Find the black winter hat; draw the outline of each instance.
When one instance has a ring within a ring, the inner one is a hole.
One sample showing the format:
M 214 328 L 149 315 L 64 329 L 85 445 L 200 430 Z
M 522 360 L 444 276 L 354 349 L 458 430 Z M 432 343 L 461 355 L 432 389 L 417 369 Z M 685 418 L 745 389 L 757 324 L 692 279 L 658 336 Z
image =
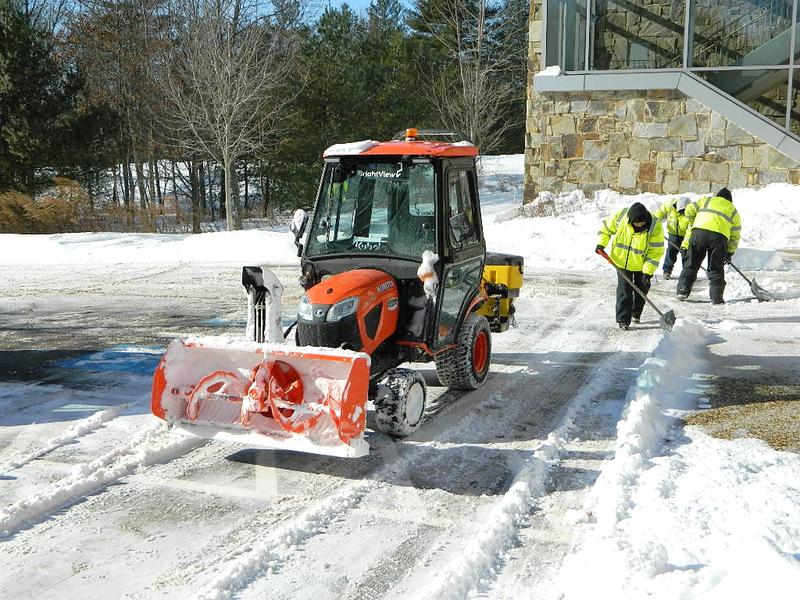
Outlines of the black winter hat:
M 719 197 L 723 198 L 729 201 L 730 202 L 732 202 L 732 195 L 729 189 L 725 187 L 723 187 L 717 192 L 716 196 Z
M 642 203 L 637 202 L 632 205 L 628 211 L 628 218 L 630 223 L 632 224 L 636 222 L 646 222 L 650 220 L 650 214 L 646 207 Z

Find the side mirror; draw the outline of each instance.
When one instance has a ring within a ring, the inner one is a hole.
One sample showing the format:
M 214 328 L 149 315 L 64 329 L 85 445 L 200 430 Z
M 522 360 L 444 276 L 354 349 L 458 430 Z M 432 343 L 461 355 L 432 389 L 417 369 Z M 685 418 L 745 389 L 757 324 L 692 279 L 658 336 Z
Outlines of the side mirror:
M 302 253 L 302 245 L 300 241 L 305 231 L 309 218 L 308 212 L 303 209 L 297 209 L 294 214 L 290 226 L 290 230 L 294 236 L 295 240 L 295 244 L 298 249 L 298 256 Z

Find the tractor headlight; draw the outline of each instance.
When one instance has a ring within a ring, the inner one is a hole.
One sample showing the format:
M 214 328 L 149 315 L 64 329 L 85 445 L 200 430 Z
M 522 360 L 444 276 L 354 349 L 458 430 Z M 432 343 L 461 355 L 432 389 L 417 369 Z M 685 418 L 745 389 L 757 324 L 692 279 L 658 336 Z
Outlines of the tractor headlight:
M 307 295 L 303 295 L 300 301 L 298 308 L 298 318 L 301 320 L 310 322 L 313 321 L 313 308 L 311 304 L 308 300 Z
M 336 322 L 356 312 L 358 304 L 358 297 L 351 297 L 334 304 L 329 311 L 326 320 L 329 322 Z

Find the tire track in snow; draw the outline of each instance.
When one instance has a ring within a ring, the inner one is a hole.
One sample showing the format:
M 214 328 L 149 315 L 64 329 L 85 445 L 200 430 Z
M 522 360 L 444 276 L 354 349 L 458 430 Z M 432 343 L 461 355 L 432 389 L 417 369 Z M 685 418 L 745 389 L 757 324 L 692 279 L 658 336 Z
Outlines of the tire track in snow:
M 21 453 L 5 462 L 0 468 L 0 473 L 7 473 L 23 466 L 57 449 L 74 442 L 83 436 L 93 432 L 102 427 L 108 422 L 117 417 L 130 404 L 123 404 L 106 410 L 98 411 L 89 417 L 79 421 L 62 434 L 51 439 L 39 448 L 27 453 Z
M 177 436 L 167 431 L 162 423 L 157 423 L 135 434 L 129 443 L 111 451 L 91 462 L 77 465 L 70 475 L 54 483 L 42 492 L 16 502 L 0 513 L 0 538 L 9 538 L 26 526 L 42 520 L 54 512 L 85 496 L 100 490 L 143 467 L 162 461 L 172 459 L 206 442 L 187 436 Z
M 373 481 L 366 481 L 353 484 L 326 499 L 283 526 L 260 543 L 258 547 L 246 549 L 244 553 L 230 561 L 195 597 L 199 600 L 216 600 L 228 598 L 240 591 L 265 572 L 269 574 L 277 567 L 288 561 L 298 546 L 308 539 L 324 532 L 328 526 L 348 511 L 358 505 L 365 495 L 381 483 Z
M 552 469 L 559 461 L 562 446 L 582 412 L 590 408 L 594 398 L 610 392 L 631 377 L 625 373 L 625 368 L 630 366 L 630 359 L 624 351 L 626 338 L 615 331 L 609 337 L 615 341 L 614 347 L 609 349 L 609 355 L 594 366 L 588 379 L 570 401 L 559 424 L 520 469 L 508 491 L 491 508 L 486 518 L 458 554 L 438 575 L 419 596 L 428 599 L 443 600 L 451 598 L 463 598 L 478 587 L 495 579 L 504 562 L 504 557 L 517 541 L 518 533 L 538 499 L 548 494 L 548 478 Z M 591 312 L 595 307 L 586 305 L 582 312 Z
M 621 367 L 625 359 L 612 355 L 599 364 L 589 382 L 585 384 L 570 403 L 560 423 L 538 447 L 520 469 L 508 491 L 492 506 L 481 527 L 476 530 L 468 543 L 460 551 L 458 557 L 445 567 L 444 572 L 419 596 L 426 599 L 439 600 L 464 597 L 480 583 L 492 578 L 494 569 L 500 564 L 505 553 L 515 542 L 524 517 L 532 510 L 534 501 L 547 493 L 547 478 L 550 470 L 559 460 L 560 448 L 573 425 L 576 416 L 597 396 L 619 383 L 606 374 Z

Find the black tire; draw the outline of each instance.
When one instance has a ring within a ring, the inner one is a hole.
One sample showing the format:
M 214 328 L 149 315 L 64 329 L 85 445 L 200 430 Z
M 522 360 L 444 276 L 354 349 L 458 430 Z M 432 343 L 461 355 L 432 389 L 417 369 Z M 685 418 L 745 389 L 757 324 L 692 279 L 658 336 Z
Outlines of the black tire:
M 435 357 L 436 370 L 440 383 L 447 388 L 458 390 L 474 390 L 481 387 L 489 373 L 491 362 L 491 331 L 488 321 L 484 316 L 470 313 L 465 319 L 457 336 L 455 347 Z M 477 340 L 480 336 L 484 336 L 479 349 Z
M 377 382 L 377 389 L 373 402 L 375 409 L 375 423 L 378 430 L 395 437 L 405 437 L 416 431 L 424 420 L 424 415 L 427 404 L 427 390 L 425 382 L 421 375 L 414 370 L 397 368 L 386 372 Z

